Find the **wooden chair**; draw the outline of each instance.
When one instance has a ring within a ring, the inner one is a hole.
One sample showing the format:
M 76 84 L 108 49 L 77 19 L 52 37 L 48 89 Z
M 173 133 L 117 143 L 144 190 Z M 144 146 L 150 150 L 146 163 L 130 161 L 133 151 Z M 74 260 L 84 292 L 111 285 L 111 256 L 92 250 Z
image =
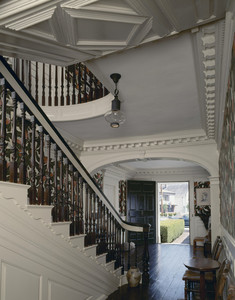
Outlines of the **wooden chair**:
M 223 245 L 222 241 L 219 241 L 215 248 L 215 251 L 212 251 L 212 259 L 217 260 L 218 262 L 221 253 L 223 249 Z
M 212 259 L 215 259 L 215 256 L 218 249 L 218 244 L 222 242 L 221 238 L 219 237 L 221 236 L 217 236 L 217 237 L 213 245 L 211 256 L 212 256 Z
M 231 264 L 229 260 L 227 259 L 223 260 L 225 261 L 223 269 L 219 268 L 221 269 L 219 270 L 216 282 L 216 287 L 215 300 L 223 300 L 223 292 L 225 285 L 226 281 L 228 277 Z
M 190 293 L 199 293 L 200 287 L 199 282 L 200 284 L 200 273 L 196 271 L 186 270 L 183 276 L 182 280 L 186 281 L 185 282 L 185 299 L 188 299 L 188 296 L 190 296 Z M 222 279 L 219 279 L 223 276 L 220 274 L 226 273 L 228 268 L 229 271 L 230 266 L 230 262 L 226 259 L 225 259 L 220 266 L 220 268 L 217 274 L 217 277 L 216 282 L 214 276 L 212 272 L 206 272 L 205 275 L 205 279 L 207 286 L 209 286 L 213 287 L 213 291 L 217 291 L 217 287 L 216 283 L 219 281 L 218 280 L 222 281 Z M 219 258 L 219 255 L 216 254 L 220 253 L 219 254 L 221 253 L 223 247 L 222 243 L 219 243 L 218 248 L 217 246 L 218 253 L 216 253 L 215 254 L 215 258 Z M 220 291 L 219 289 L 218 293 L 218 295 Z

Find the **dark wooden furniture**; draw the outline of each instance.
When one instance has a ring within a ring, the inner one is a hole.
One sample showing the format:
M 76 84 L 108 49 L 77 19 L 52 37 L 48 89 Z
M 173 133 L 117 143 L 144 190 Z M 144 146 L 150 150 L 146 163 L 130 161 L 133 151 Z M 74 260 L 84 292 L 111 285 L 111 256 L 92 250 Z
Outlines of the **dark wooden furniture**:
M 208 272 L 212 272 L 213 276 L 213 281 L 215 281 L 216 275 L 216 270 L 219 269 L 220 265 L 218 261 L 208 258 L 193 258 L 191 259 L 190 259 L 186 262 L 183 264 L 190 270 L 200 272 L 200 299 L 203 300 L 205 299 L 206 292 L 205 291 L 205 273 Z

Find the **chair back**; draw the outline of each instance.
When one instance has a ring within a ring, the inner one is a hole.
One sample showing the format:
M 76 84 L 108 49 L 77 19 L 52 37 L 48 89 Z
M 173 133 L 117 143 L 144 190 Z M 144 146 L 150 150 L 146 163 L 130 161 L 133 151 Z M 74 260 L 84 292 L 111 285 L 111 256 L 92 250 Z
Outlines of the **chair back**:
M 214 252 L 214 257 L 212 254 L 212 259 L 217 260 L 218 262 L 221 253 L 223 249 L 223 245 L 222 241 L 220 241 L 217 246 L 216 249 L 215 254 Z
M 217 236 L 212 249 L 212 259 L 214 257 L 218 247 L 219 242 L 221 242 L 222 241 L 220 237 L 221 236 Z
M 222 263 L 217 276 L 216 289 L 216 291 L 215 300 L 222 300 L 223 298 L 223 292 L 225 285 L 226 281 L 228 277 L 231 263 L 230 262 L 228 259 L 225 259 Z

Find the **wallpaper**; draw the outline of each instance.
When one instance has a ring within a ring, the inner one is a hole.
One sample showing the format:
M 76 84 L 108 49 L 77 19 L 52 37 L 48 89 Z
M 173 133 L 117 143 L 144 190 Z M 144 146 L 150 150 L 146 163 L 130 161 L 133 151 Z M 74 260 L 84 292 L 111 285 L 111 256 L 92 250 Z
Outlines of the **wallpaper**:
M 222 137 L 220 153 L 219 165 L 220 185 L 220 191 L 221 219 L 221 223 L 226 230 L 235 238 L 235 205 L 234 207 L 235 200 L 235 175 L 234 171 L 235 155 L 235 133 L 234 110 L 234 100 L 235 82 L 234 84 L 235 76 L 235 36 L 234 36 L 231 67 L 229 76 L 226 99 L 225 107 L 224 112 L 224 119 Z

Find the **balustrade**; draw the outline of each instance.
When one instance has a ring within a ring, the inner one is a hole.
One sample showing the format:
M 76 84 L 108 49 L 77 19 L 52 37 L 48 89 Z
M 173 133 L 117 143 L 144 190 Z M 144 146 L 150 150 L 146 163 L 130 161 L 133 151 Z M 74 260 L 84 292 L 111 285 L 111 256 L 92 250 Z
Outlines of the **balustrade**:
M 88 69 L 83 63 L 74 64 L 68 67 L 62 67 L 49 64 L 28 61 L 17 58 L 13 60 L 12 66 L 17 75 L 28 89 L 38 104 L 42 106 L 58 106 L 71 105 L 89 102 L 103 97 L 109 93 L 107 89 L 102 84 Z
M 127 231 L 144 232 L 144 238 L 145 242 L 143 256 L 143 282 L 148 283 L 148 237 L 149 225 L 141 225 L 124 222 L 75 155 L 43 112 L 2 57 L 0 57 L 0 125 L 0 180 L 31 185 L 28 193 L 30 204 L 47 205 L 53 205 L 52 216 L 54 222 L 71 221 L 70 232 L 71 236 L 86 233 L 85 246 L 97 244 L 97 254 L 107 253 L 107 261 L 115 260 L 115 267 L 117 268 L 126 264 L 129 268 L 131 261 L 130 250 L 127 259 L 124 249 L 124 243 L 127 239 Z M 137 253 L 136 251 L 134 264 L 137 264 Z M 78 70 L 74 68 L 74 73 Z M 91 77 L 90 72 L 87 76 Z

